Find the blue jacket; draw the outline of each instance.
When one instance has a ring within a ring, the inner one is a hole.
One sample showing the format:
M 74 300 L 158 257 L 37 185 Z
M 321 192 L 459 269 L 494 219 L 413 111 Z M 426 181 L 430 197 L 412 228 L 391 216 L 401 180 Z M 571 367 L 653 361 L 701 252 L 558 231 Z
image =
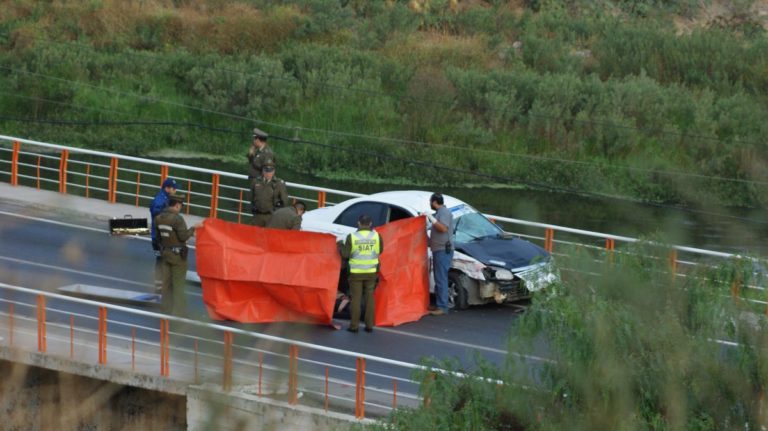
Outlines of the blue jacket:
M 166 189 L 161 189 L 156 195 L 152 201 L 150 205 L 151 223 L 151 237 L 154 241 L 156 238 L 155 217 L 161 213 L 168 205 L 170 195 L 164 190 Z

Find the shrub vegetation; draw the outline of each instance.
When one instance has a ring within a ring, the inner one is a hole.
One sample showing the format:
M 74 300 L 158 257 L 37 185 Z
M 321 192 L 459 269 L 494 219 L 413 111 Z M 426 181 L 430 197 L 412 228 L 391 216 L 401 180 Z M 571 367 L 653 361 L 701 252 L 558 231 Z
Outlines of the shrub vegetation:
M 768 112 L 768 42 L 758 9 L 767 5 L 756 1 L 731 2 L 682 0 L 600 1 L 394 0 L 370 2 L 354 0 L 129 1 L 103 0 L 89 2 L 0 0 L 0 125 L 6 134 L 141 154 L 163 147 L 239 156 L 245 150 L 249 128 L 259 124 L 287 142 L 274 145 L 282 161 L 309 173 L 376 178 L 398 177 L 439 184 L 493 181 L 623 196 L 664 203 L 706 202 L 745 206 L 765 205 Z M 413 169 L 425 162 L 452 169 Z

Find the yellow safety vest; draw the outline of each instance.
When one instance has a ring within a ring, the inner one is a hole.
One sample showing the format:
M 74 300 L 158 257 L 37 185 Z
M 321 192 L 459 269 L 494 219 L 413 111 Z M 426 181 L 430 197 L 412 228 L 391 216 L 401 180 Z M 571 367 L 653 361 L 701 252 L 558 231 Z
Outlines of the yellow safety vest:
M 349 263 L 350 269 L 350 273 L 360 274 L 371 273 L 376 273 L 379 262 L 380 244 L 380 237 L 378 233 L 374 231 L 356 231 L 351 234 L 351 251 Z

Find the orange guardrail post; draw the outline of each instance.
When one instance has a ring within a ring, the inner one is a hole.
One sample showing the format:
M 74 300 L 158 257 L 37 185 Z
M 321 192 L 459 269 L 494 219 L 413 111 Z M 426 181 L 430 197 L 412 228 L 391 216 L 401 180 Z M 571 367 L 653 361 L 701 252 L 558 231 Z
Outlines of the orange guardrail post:
M 223 375 L 222 388 L 225 392 L 231 390 L 232 382 L 232 351 L 233 337 L 231 332 L 227 331 L 224 334 L 224 360 Z
M 615 243 L 614 239 L 610 238 L 606 238 L 606 249 L 608 253 L 608 259 L 609 263 L 613 263 L 614 253 L 613 253 L 615 249 Z
M 9 304 L 9 346 L 13 346 L 14 340 L 14 304 L 10 303 L 12 304 Z
M 324 405 L 324 409 L 326 413 L 328 412 L 329 398 L 329 367 L 325 366 L 325 384 Z
M 99 357 L 98 363 L 103 365 L 107 363 L 107 309 L 104 307 L 99 307 L 98 343 Z
M 191 187 L 191 180 L 188 180 L 187 194 L 186 199 L 187 200 L 185 205 L 186 207 L 186 214 L 189 215 L 190 211 L 190 207 Z
M 289 404 L 296 405 L 298 402 L 298 346 L 292 345 L 289 348 L 289 363 L 288 400 Z
M 545 242 L 544 247 L 547 252 L 552 253 L 553 247 L 554 230 L 551 228 L 547 228 L 545 232 Z
M 199 372 L 198 345 L 198 341 L 196 338 L 194 341 L 194 366 L 195 384 L 199 384 Z
M 242 223 L 241 222 L 242 211 L 243 199 L 243 190 L 240 190 L 239 196 L 238 207 L 238 224 Z
M 424 408 L 429 408 L 431 405 L 431 397 L 430 392 L 434 389 L 430 385 L 435 379 L 435 373 L 431 372 L 426 378 L 424 383 L 425 389 L 423 403 Z
M 731 287 L 731 294 L 733 299 L 738 303 L 740 298 L 740 289 L 742 284 L 741 277 L 737 275 L 737 278 L 732 282 Z
M 137 208 L 139 205 L 140 186 L 141 184 L 141 173 L 137 172 L 136 188 L 135 205 Z
M 11 169 L 11 186 L 18 186 L 18 163 L 20 147 L 20 143 L 18 141 L 14 141 L 13 144 L 12 160 Z
M 169 353 L 170 355 L 169 346 L 169 321 L 166 319 L 161 319 L 160 324 L 160 353 L 161 371 L 160 369 L 161 376 L 169 377 Z
M 74 316 L 70 316 L 70 359 L 73 359 L 74 355 Z
M 394 378 L 393 381 L 393 405 L 392 409 L 395 410 L 397 407 L 397 382 Z
M 132 371 L 135 371 L 135 344 L 136 332 L 135 328 L 131 328 L 131 359 Z
M 260 398 L 262 395 L 262 386 L 263 364 L 263 352 L 259 352 L 258 356 L 259 366 L 258 388 L 258 397 Z
M 110 164 L 110 169 L 108 179 L 108 202 L 115 203 L 116 201 L 118 178 L 118 158 L 112 157 Z
M 672 282 L 674 282 L 676 277 L 677 271 L 677 267 L 678 263 L 677 261 L 678 253 L 676 249 L 672 249 L 669 254 L 670 271 L 671 271 Z
M 47 351 L 46 328 L 46 304 L 45 297 L 42 295 L 37 295 L 37 313 L 38 335 L 38 351 L 43 353 Z
M 37 168 L 36 172 L 37 178 L 37 189 L 40 190 L 41 176 L 41 156 L 38 156 L 37 161 Z
M 326 206 L 326 192 L 324 191 L 319 191 L 318 194 L 318 208 L 321 208 Z
M 86 164 L 86 168 L 85 187 L 85 192 L 86 198 L 89 198 L 89 190 L 90 170 L 91 166 L 90 164 Z
M 65 149 L 61 152 L 59 172 L 59 192 L 63 194 L 67 194 L 67 187 L 68 165 L 68 161 L 69 151 Z
M 213 174 L 212 179 L 211 193 L 210 212 L 209 217 L 213 218 L 217 218 L 217 211 L 219 196 L 220 174 Z
M 162 187 L 162 184 L 168 176 L 169 170 L 169 169 L 167 165 L 162 165 L 161 167 L 160 180 L 160 184 Z
M 362 420 L 365 416 L 364 402 L 365 400 L 365 359 L 360 357 L 357 358 L 356 375 L 355 407 L 355 417 Z

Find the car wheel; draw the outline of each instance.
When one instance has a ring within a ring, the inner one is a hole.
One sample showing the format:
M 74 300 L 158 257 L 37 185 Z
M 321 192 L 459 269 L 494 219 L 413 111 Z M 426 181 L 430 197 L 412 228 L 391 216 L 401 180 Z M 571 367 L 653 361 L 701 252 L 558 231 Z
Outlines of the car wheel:
M 462 310 L 468 308 L 468 304 L 469 290 L 471 281 L 467 275 L 461 272 L 455 271 L 450 271 L 448 277 L 449 305 L 456 309 L 460 309 Z

